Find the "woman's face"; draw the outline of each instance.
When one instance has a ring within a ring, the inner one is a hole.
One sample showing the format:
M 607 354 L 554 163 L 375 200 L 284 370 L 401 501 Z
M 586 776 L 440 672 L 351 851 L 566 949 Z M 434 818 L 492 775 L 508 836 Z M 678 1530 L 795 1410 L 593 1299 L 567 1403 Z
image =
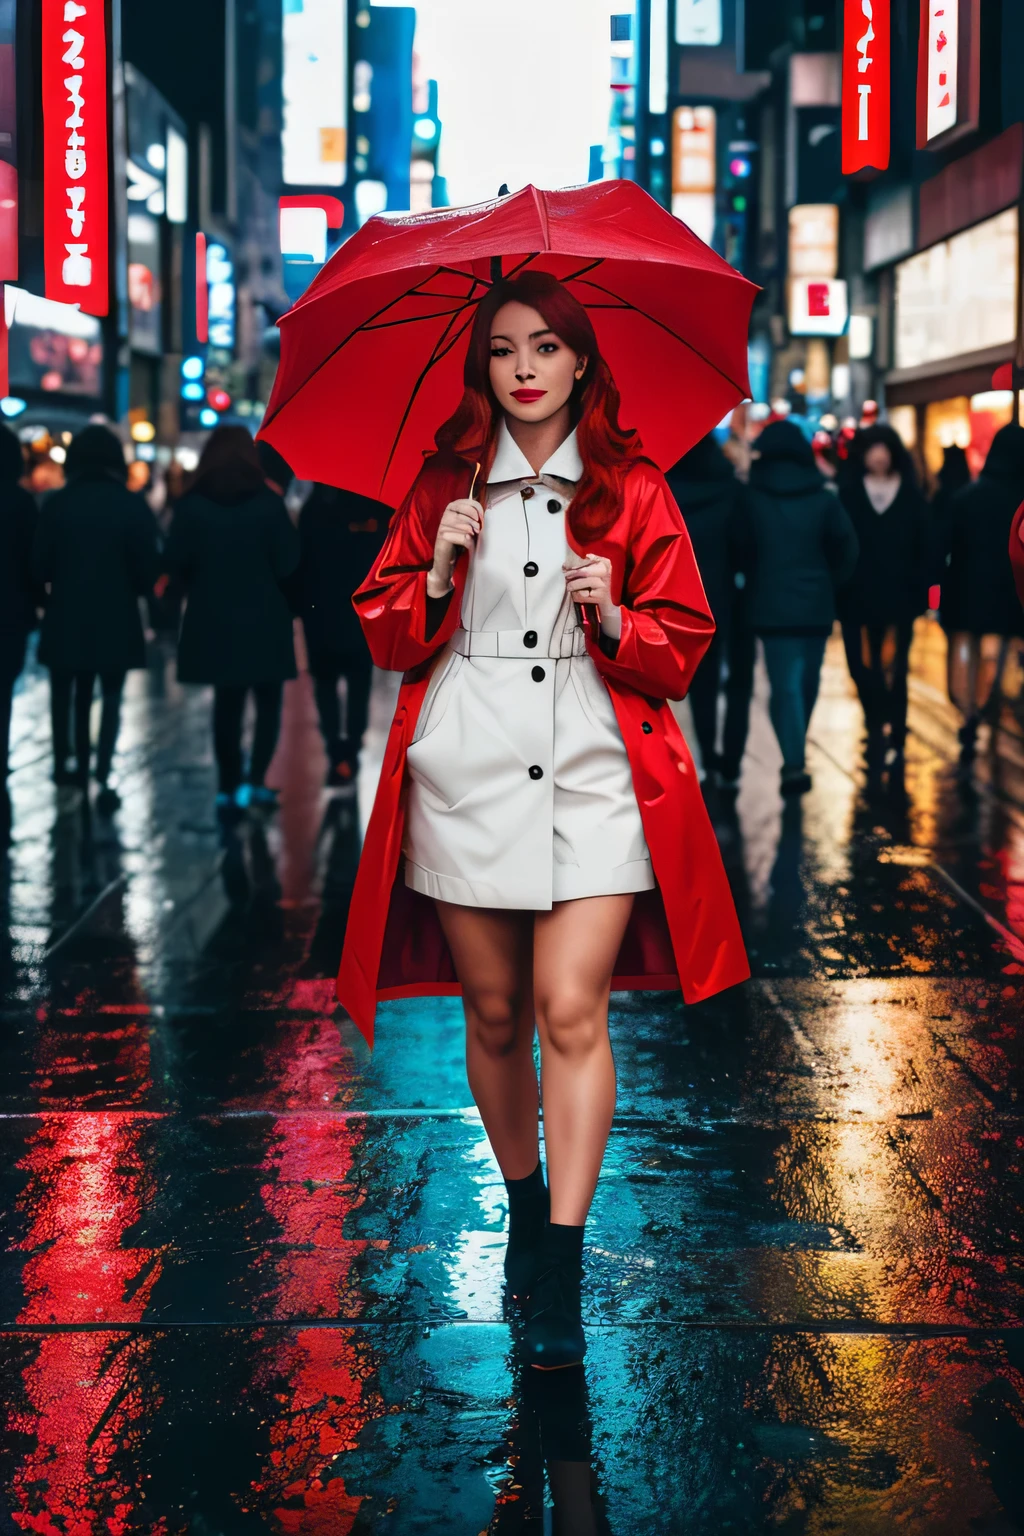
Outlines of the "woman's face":
M 587 357 L 580 357 L 553 332 L 535 309 L 513 300 L 498 309 L 492 324 L 489 378 L 497 403 L 508 415 L 525 422 L 542 422 L 562 409 L 570 399 L 575 383 L 585 372 Z
M 875 443 L 866 451 L 864 458 L 864 464 L 866 473 L 873 476 L 882 477 L 888 477 L 893 471 L 892 457 L 888 447 L 881 443 Z

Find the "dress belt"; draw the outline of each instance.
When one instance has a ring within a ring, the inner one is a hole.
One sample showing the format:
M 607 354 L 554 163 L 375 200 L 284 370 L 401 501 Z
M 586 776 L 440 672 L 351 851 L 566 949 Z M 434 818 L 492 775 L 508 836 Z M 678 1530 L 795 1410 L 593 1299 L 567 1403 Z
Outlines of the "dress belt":
M 454 652 L 463 656 L 495 657 L 528 660 L 543 657 L 550 659 L 565 659 L 588 654 L 584 632 L 578 626 L 551 637 L 546 647 L 541 646 L 539 638 L 531 631 L 470 631 L 460 628 L 455 631 L 449 643 Z M 534 644 L 529 644 L 527 638 L 534 635 Z

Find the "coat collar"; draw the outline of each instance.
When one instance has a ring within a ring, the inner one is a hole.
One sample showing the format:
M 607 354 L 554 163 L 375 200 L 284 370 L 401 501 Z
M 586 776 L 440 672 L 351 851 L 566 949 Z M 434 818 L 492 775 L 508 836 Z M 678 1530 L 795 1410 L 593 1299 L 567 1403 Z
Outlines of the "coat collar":
M 516 443 L 503 419 L 500 426 L 495 456 L 488 478 L 488 484 L 520 480 L 535 480 L 548 476 L 575 483 L 583 477 L 583 464 L 578 448 L 575 427 L 536 474 L 523 453 Z

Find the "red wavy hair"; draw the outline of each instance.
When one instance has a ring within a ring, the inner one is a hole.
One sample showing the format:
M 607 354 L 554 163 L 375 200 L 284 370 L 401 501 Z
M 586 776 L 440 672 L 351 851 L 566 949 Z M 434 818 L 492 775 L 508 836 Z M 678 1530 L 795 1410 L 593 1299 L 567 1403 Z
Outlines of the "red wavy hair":
M 585 371 L 575 386 L 569 403 L 584 472 L 567 511 L 571 530 L 578 543 L 605 533 L 619 513 L 622 478 L 632 463 L 643 455 L 638 433 L 619 424 L 620 398 L 610 370 L 600 352 L 593 326 L 584 308 L 553 274 L 532 270 L 495 283 L 478 305 L 464 365 L 464 394 L 456 410 L 434 435 L 437 448 L 479 462 L 484 485 L 493 459 L 502 412 L 490 386 L 491 331 L 495 315 L 507 302 L 518 302 L 537 310 L 547 325 L 566 346 L 588 359 Z

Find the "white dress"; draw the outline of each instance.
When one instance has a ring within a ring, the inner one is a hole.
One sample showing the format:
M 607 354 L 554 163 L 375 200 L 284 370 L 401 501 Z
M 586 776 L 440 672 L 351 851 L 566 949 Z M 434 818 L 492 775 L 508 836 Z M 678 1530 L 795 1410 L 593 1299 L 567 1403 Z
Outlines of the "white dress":
M 589 655 L 564 583 L 563 562 L 574 559 L 565 536 L 565 511 L 583 468 L 573 432 L 536 475 L 503 422 L 489 481 L 483 528 L 470 561 L 458 629 L 437 662 L 408 752 L 408 793 L 404 841 L 406 885 L 450 903 L 488 908 L 548 910 L 554 901 L 651 889 L 655 883 L 624 745 L 607 689 Z

